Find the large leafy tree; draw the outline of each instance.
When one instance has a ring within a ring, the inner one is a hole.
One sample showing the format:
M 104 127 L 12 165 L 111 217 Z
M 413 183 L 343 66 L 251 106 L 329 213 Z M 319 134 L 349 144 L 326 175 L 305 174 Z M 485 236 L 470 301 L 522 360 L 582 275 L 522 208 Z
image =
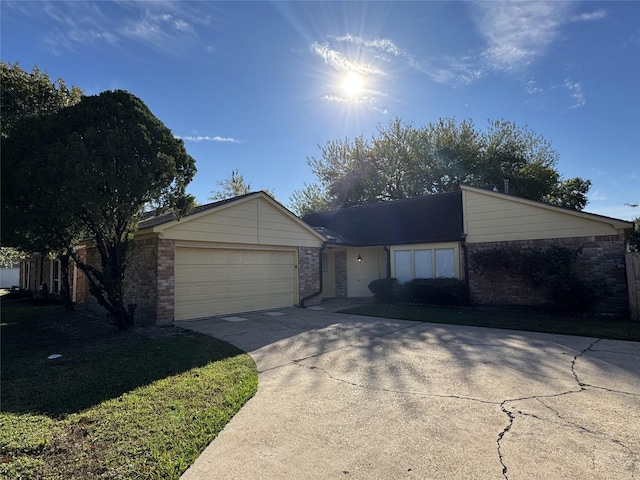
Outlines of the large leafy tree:
M 11 247 L 23 252 L 48 254 L 58 258 L 61 263 L 61 293 L 65 306 L 69 309 L 73 309 L 69 288 L 69 263 L 71 248 L 80 235 L 79 224 L 61 220 L 56 201 L 33 210 L 33 198 L 43 195 L 43 190 L 50 190 L 56 183 L 56 177 L 38 175 L 13 162 L 9 156 L 3 154 L 1 167 L 2 209 L 2 245 Z M 77 104 L 83 95 L 81 89 L 76 86 L 68 88 L 62 79 L 52 81 L 46 73 L 34 67 L 30 73 L 21 69 L 19 65 L 0 62 L 0 112 L 1 138 L 5 141 L 11 134 L 13 127 L 22 119 L 56 112 L 65 107 Z M 53 171 L 52 175 L 58 175 L 59 171 Z
M 238 172 L 238 169 L 234 169 L 231 173 L 230 177 L 221 181 L 217 181 L 216 183 L 220 188 L 217 190 L 211 192 L 212 196 L 208 199 L 212 201 L 219 201 L 247 194 L 252 192 L 252 188 L 251 184 L 245 182 L 243 175 Z M 273 193 L 269 190 L 265 189 L 263 191 L 273 198 L 275 198 Z
M 46 177 L 51 185 L 28 197 L 30 211 L 48 211 L 50 205 L 56 205 L 56 217 L 64 226 L 77 225 L 97 249 L 98 264 L 83 261 L 74 249 L 70 253 L 88 279 L 91 292 L 113 317 L 120 330 L 132 325 L 133 319 L 123 302 L 123 282 L 127 265 L 127 255 L 132 237 L 143 212 L 148 206 L 183 213 L 193 205 L 193 197 L 185 194 L 185 188 L 196 172 L 194 159 L 188 155 L 181 140 L 175 138 L 169 129 L 158 120 L 141 100 L 125 91 L 109 91 L 95 96 L 83 97 L 80 103 L 49 115 L 26 118 L 16 124 L 7 142 L 3 142 L 3 160 L 11 163 L 11 167 L 28 173 L 20 189 L 29 189 L 30 177 L 34 177 L 33 184 L 41 185 Z
M 68 88 L 62 78 L 55 81 L 50 80 L 48 74 L 33 66 L 31 73 L 21 69 L 18 63 L 12 64 L 0 61 L 0 113 L 2 137 L 6 137 L 11 128 L 22 118 L 56 112 L 61 108 L 77 104 L 80 100 L 83 94 L 82 90 L 76 86 Z
M 509 179 L 509 193 L 531 199 L 577 209 L 585 208 L 590 181 L 578 178 L 563 180 L 557 169 L 558 154 L 545 139 L 526 128 L 521 128 L 508 121 L 490 121 L 486 130 L 478 130 L 470 119 L 458 123 L 453 119 L 442 119 L 425 127 L 416 128 L 396 118 L 369 140 L 361 136 L 351 140 L 330 141 L 320 148 L 321 155 L 307 160 L 319 183 L 308 185 L 293 194 L 289 202 L 296 213 L 305 213 L 321 205 L 335 208 L 451 191 L 458 189 L 461 184 L 478 185 L 504 185 L 504 179 Z M 317 197 L 324 193 L 324 202 Z

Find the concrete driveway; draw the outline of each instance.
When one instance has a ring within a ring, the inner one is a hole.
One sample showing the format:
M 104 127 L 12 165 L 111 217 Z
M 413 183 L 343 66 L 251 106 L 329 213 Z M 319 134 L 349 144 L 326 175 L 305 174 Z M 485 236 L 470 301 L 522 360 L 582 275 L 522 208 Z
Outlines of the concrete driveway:
M 259 368 L 259 390 L 255 397 L 248 402 L 183 476 L 184 480 L 207 479 L 573 479 L 640 479 L 640 343 L 352 316 L 332 312 L 329 303 L 323 310 L 293 309 L 187 322 L 178 325 L 225 340 L 249 352 Z

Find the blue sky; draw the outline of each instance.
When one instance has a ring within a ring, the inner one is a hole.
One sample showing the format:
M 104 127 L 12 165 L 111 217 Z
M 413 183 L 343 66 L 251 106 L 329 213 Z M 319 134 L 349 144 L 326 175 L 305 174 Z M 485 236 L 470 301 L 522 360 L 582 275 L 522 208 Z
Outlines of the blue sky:
M 561 155 L 557 168 L 566 179 L 577 176 L 593 180 L 586 211 L 628 220 L 640 215 L 640 208 L 626 205 L 640 203 L 640 2 L 632 2 L 294 2 L 151 2 L 1 1 L 1 57 L 4 62 L 18 62 L 26 71 L 35 66 L 89 94 L 120 88 L 139 96 L 185 145 L 197 162 L 198 173 L 188 189 L 203 204 L 221 181 L 237 168 L 254 190 L 269 188 L 285 206 L 292 192 L 315 180 L 306 160 L 320 154 L 318 146 L 332 140 L 372 135 L 396 116 L 418 127 L 442 118 L 471 119 L 483 130 L 489 120 L 506 119 L 545 137 Z M 349 72 L 357 73 L 353 92 L 343 85 Z

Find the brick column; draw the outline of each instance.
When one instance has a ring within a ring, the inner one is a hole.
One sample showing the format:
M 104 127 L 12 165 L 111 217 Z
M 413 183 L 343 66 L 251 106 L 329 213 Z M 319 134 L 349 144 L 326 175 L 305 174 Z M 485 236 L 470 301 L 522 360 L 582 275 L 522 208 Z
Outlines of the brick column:
M 320 288 L 320 261 L 319 256 L 320 248 L 316 247 L 298 247 L 298 273 L 299 301 L 308 296 L 317 293 Z M 305 302 L 306 305 L 320 303 L 322 296 L 319 294 Z

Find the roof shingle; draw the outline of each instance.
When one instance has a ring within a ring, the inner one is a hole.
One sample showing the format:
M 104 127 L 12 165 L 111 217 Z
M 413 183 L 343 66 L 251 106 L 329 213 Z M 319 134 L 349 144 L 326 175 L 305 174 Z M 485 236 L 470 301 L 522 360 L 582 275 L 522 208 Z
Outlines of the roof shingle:
M 387 245 L 457 241 L 463 238 L 463 216 L 461 191 L 430 195 L 401 200 L 385 202 L 310 214 L 303 217 L 303 221 L 316 229 L 321 228 L 332 233 L 331 243 L 364 246 Z

